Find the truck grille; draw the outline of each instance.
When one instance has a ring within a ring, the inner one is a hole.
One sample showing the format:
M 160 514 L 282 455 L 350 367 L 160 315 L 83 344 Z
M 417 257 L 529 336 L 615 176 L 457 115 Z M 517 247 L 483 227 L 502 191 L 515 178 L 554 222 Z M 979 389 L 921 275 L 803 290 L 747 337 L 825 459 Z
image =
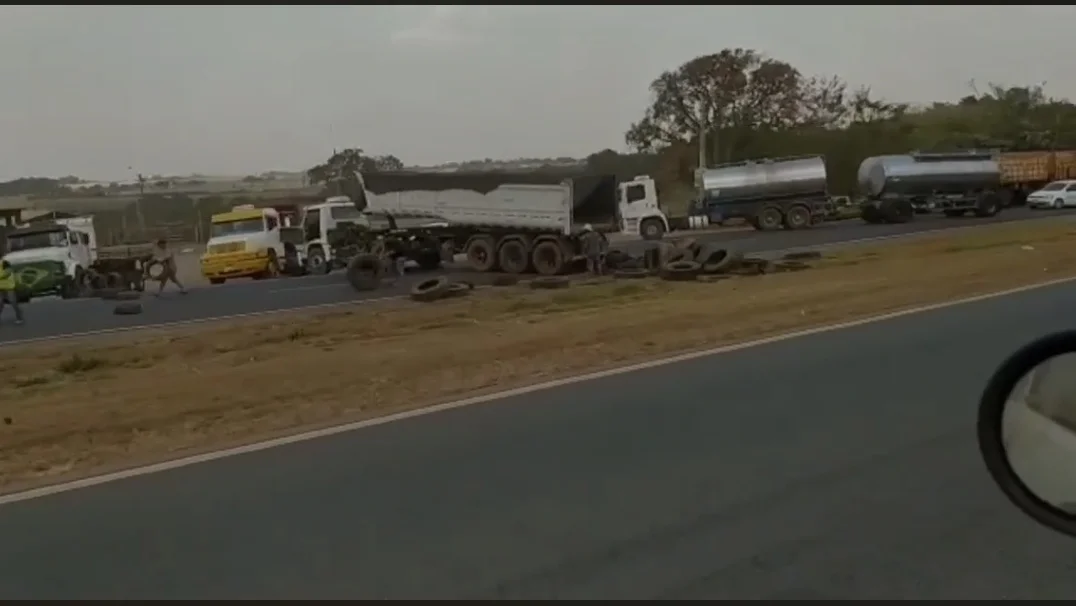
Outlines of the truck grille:
M 240 252 L 245 249 L 245 242 L 234 242 L 230 243 L 214 244 L 209 246 L 207 252 L 210 254 L 222 254 L 227 253 Z

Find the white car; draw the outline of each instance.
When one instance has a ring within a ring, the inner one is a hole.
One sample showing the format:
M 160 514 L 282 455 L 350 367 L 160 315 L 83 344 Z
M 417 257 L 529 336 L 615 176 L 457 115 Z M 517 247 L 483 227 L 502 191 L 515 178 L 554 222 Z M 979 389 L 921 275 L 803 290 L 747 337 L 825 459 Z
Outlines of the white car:
M 1028 206 L 1035 209 L 1046 208 L 1058 209 L 1068 207 L 1076 207 L 1076 180 L 1053 181 L 1040 189 L 1030 194 L 1027 199 Z

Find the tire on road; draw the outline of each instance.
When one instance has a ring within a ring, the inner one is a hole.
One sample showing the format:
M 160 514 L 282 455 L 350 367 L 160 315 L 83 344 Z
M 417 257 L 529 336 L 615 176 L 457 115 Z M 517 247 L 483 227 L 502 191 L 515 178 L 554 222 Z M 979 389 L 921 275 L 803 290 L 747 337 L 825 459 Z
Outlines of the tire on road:
M 384 271 L 383 263 L 378 256 L 371 254 L 360 254 L 351 259 L 347 265 L 346 274 L 347 281 L 357 291 L 367 291 L 376 290 L 380 284 Z
M 662 270 L 661 274 L 661 278 L 665 280 L 676 281 L 681 281 L 694 280 L 701 270 L 702 265 L 694 261 L 674 261 L 665 265 Z
M 142 313 L 143 309 L 141 303 L 135 302 L 124 302 L 118 304 L 114 307 L 113 312 L 116 315 L 137 315 Z
M 711 245 L 702 251 L 697 258 L 698 262 L 702 264 L 702 273 L 713 274 L 728 271 L 740 265 L 743 260 L 743 254 L 737 251 L 720 247 L 715 245 Z
M 419 282 L 412 287 L 410 295 L 411 299 L 420 302 L 432 302 L 443 298 L 449 294 L 452 288 L 452 284 L 447 277 L 441 276 Z

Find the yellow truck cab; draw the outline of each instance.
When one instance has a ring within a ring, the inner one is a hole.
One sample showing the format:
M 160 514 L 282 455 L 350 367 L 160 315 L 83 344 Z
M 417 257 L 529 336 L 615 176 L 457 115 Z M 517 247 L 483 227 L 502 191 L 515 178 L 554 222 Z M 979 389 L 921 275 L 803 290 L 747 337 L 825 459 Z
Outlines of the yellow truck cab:
M 281 266 L 281 260 L 285 258 L 284 244 L 281 239 L 281 219 L 278 212 L 271 208 L 256 208 L 252 205 L 240 205 L 228 212 L 216 214 L 211 217 L 211 230 L 205 253 L 201 258 L 201 274 L 212 284 L 222 284 L 228 279 L 246 277 L 261 279 L 278 276 Z

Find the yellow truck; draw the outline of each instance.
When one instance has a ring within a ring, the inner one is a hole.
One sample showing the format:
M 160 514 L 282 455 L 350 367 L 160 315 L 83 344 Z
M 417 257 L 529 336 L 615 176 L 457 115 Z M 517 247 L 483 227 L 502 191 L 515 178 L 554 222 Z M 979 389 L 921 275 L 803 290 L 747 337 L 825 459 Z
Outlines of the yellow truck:
M 210 236 L 205 253 L 200 260 L 201 274 L 212 284 L 221 284 L 230 279 L 248 277 L 255 279 L 271 278 L 280 274 L 286 254 L 280 214 L 274 208 L 256 208 L 252 205 L 235 206 L 230 212 L 216 214 L 211 217 Z

